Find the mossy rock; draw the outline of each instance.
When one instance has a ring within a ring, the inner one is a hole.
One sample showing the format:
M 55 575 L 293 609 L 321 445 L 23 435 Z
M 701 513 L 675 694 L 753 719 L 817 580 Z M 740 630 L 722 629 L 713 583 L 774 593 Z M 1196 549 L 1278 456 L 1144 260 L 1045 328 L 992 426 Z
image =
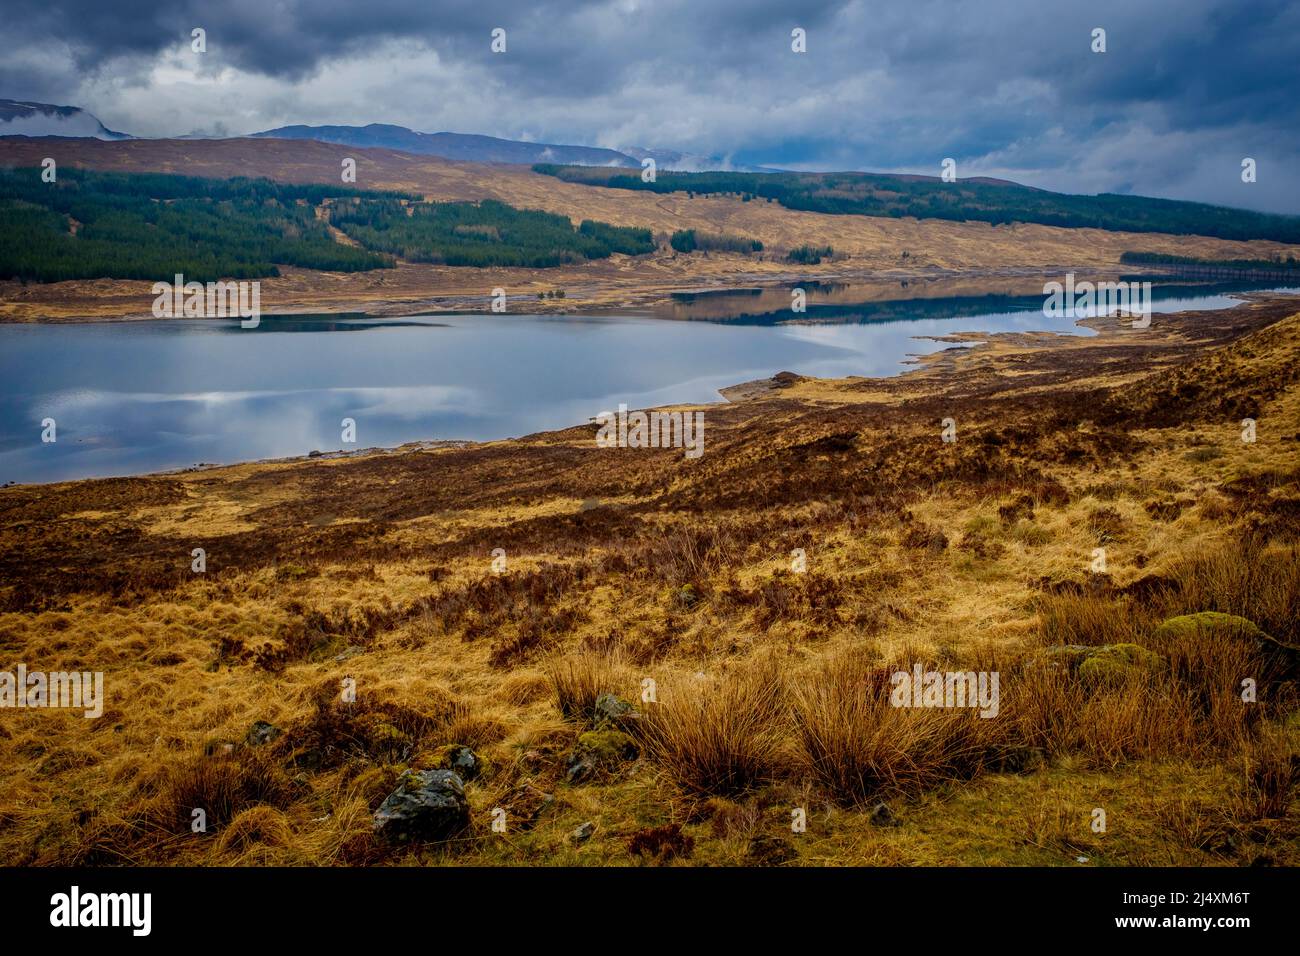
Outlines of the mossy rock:
M 1202 635 L 1209 636 L 1223 635 L 1253 642 L 1268 642 L 1273 640 L 1254 623 L 1246 618 L 1220 612 L 1206 611 L 1169 618 L 1159 625 L 1153 634 L 1153 638 L 1173 642 Z
M 596 730 L 582 733 L 578 739 L 574 756 L 579 759 L 587 759 L 597 766 L 608 769 L 615 767 L 622 762 L 636 759 L 639 753 L 637 746 L 628 734 L 617 730 Z
M 1094 683 L 1105 684 L 1121 684 L 1137 673 L 1155 670 L 1164 664 L 1164 657 L 1137 644 L 1121 643 L 1093 648 L 1078 665 L 1077 672 L 1080 678 Z
M 454 771 L 464 780 L 475 779 L 485 774 L 488 762 L 469 747 L 459 744 L 448 744 L 438 748 L 430 754 L 421 758 L 419 762 L 425 769 L 445 769 Z
M 1170 618 L 1159 625 L 1153 633 L 1153 640 L 1174 644 L 1202 637 L 1212 638 L 1219 637 L 1242 642 L 1252 647 L 1266 660 L 1270 678 L 1294 679 L 1300 671 L 1300 649 L 1280 642 L 1246 618 L 1221 612 L 1205 611 Z
M 374 831 L 377 836 L 392 842 L 432 842 L 452 838 L 470 827 L 470 810 L 461 779 L 454 772 L 446 770 L 415 771 L 407 770 L 400 777 L 395 788 L 382 803 L 374 815 Z

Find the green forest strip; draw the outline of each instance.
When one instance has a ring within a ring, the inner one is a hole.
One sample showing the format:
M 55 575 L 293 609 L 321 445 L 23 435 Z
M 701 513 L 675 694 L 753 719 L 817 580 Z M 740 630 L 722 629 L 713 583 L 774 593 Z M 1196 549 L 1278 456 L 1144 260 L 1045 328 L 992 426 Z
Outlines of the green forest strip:
M 1277 272 L 1294 272 L 1300 275 L 1300 262 L 1293 256 L 1281 257 L 1274 259 L 1208 259 L 1157 253 L 1125 251 L 1121 256 L 1120 262 L 1126 264 L 1229 270 L 1248 272 L 1254 271 Z
M 661 193 L 680 192 L 703 195 L 733 194 L 746 201 L 772 201 L 790 209 L 838 215 L 860 215 L 897 218 L 908 217 L 1002 224 L 1020 222 L 1066 227 L 1198 235 L 1240 240 L 1261 239 L 1300 243 L 1300 216 L 1276 215 L 1199 203 L 1110 194 L 1090 196 L 1060 194 L 1018 185 L 959 180 L 955 182 L 868 173 L 813 173 L 659 172 L 654 182 L 644 182 L 639 174 L 602 167 L 585 167 L 538 164 L 532 170 L 577 184 Z
M 341 244 L 331 236 L 325 223 L 317 219 L 315 208 L 327 198 L 359 194 L 359 190 L 317 185 L 297 186 L 243 178 L 217 180 L 158 174 L 106 173 L 75 169 L 60 170 L 56 183 L 42 182 L 39 169 L 0 170 L 0 276 L 42 282 L 90 278 L 169 280 L 178 272 L 188 280 L 251 279 L 279 275 L 277 264 L 333 271 L 361 271 L 393 265 L 391 257 Z
M 396 258 L 458 266 L 518 266 L 544 268 L 622 253 L 635 256 L 655 249 L 650 231 L 585 220 L 577 228 L 564 216 L 514 208 L 502 203 L 424 203 L 416 196 L 394 191 L 365 191 L 343 186 L 282 184 L 262 179 L 213 179 L 146 173 L 107 173 L 76 169 L 61 170 L 55 183 L 42 182 L 40 169 L 0 170 L 0 278 L 40 282 L 101 278 L 171 281 L 178 272 L 191 282 L 279 276 L 279 266 L 346 272 L 393 267 Z M 337 226 L 359 246 L 337 241 L 329 226 Z
M 331 211 L 331 220 L 351 238 L 370 249 L 386 252 L 409 261 L 439 263 L 453 266 L 546 268 L 607 257 L 614 253 L 638 255 L 654 252 L 655 246 L 650 230 L 614 226 L 586 219 L 576 229 L 567 217 L 535 210 L 521 210 L 497 201 L 407 204 L 356 199 L 338 202 Z

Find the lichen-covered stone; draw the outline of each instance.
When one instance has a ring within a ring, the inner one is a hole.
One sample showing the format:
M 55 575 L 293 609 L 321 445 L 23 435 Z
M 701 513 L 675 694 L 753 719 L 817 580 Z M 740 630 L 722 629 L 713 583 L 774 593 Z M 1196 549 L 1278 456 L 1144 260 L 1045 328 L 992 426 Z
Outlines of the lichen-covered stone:
M 597 727 L 608 726 L 618 727 L 637 715 L 634 706 L 616 695 L 609 693 L 603 693 L 597 697 L 593 710 L 594 722 Z
M 374 826 L 377 835 L 394 842 L 432 842 L 448 839 L 469 828 L 470 813 L 461 778 L 450 770 L 436 769 L 427 771 L 407 771 L 402 774 L 397 787 L 383 802 L 374 815 Z
M 566 778 L 569 783 L 580 783 L 600 773 L 613 771 L 623 762 L 636 759 L 639 754 L 638 748 L 630 736 L 619 730 L 605 729 L 586 732 L 580 735 L 574 750 L 567 759 Z

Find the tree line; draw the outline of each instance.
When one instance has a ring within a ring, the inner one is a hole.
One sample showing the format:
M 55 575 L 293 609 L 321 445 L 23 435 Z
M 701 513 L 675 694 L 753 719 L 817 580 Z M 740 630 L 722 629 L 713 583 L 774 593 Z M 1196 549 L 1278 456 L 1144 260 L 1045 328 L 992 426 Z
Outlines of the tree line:
M 438 263 L 452 266 L 545 268 L 607 257 L 614 253 L 641 255 L 654 251 L 655 245 L 650 230 L 618 226 L 586 219 L 575 228 L 568 217 L 537 210 L 519 209 L 495 200 L 404 204 L 395 201 L 355 199 L 334 203 L 330 220 L 352 238 L 368 248 L 386 252 L 410 261 Z
M 404 192 L 319 184 L 293 185 L 240 177 L 222 180 L 149 173 L 108 173 L 76 169 L 59 170 L 56 182 L 42 182 L 40 169 L 0 170 L 0 278 L 42 282 L 95 278 L 167 280 L 179 272 L 188 280 L 251 279 L 278 276 L 280 266 L 347 272 L 393 267 L 397 258 L 459 266 L 518 266 L 543 268 L 623 254 L 642 255 L 656 248 L 650 231 L 584 219 L 576 228 L 565 216 L 533 210 L 521 210 L 497 201 L 429 203 Z M 360 246 L 337 242 L 329 227 L 333 223 Z
M 42 282 L 87 278 L 165 280 L 180 272 L 187 280 L 248 279 L 277 276 L 279 264 L 331 271 L 356 271 L 393 266 L 392 257 L 338 243 L 316 215 L 316 206 L 329 197 L 360 194 L 354 189 L 317 185 L 297 186 L 243 178 L 216 180 L 159 174 L 107 173 L 75 169 L 61 170 L 55 183 L 42 182 L 39 169 L 0 170 L 0 277 Z
M 930 218 L 1000 224 L 1027 222 L 1071 228 L 1094 228 L 1123 231 L 1202 235 L 1230 239 L 1268 239 L 1300 243 L 1300 216 L 1278 215 L 1200 203 L 1113 194 L 1085 195 L 1060 194 L 1014 184 L 965 180 L 945 182 L 935 178 L 862 173 L 821 173 L 659 172 L 653 182 L 644 182 L 638 174 L 609 168 L 536 164 L 532 170 L 570 182 L 619 189 L 711 195 L 730 194 L 742 199 L 770 200 L 791 209 L 841 215 Z

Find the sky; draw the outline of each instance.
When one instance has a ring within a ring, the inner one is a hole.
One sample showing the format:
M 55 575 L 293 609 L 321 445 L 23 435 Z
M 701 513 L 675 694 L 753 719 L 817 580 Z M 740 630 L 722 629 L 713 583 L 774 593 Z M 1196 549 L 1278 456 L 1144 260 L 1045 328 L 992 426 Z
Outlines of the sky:
M 668 149 L 790 169 L 900 171 L 939 175 L 943 158 L 956 159 L 958 176 L 990 175 L 1068 193 L 1121 192 L 1300 214 L 1300 4 L 1297 0 L 858 0 L 795 3 L 765 0 L 617 0 L 606 2 L 448 0 L 4 0 L 0 97 L 84 107 L 111 129 L 142 136 L 239 135 L 289 124 L 398 124 L 422 131 L 453 131 L 557 143 Z M 192 29 L 206 31 L 206 53 L 191 50 Z M 1255 159 L 1256 182 L 1242 182 L 1242 160 Z M 505 53 L 492 52 L 492 30 L 505 30 Z M 806 33 L 806 53 L 791 50 L 796 27 Z M 1105 30 L 1105 52 L 1093 52 L 1097 28 Z

